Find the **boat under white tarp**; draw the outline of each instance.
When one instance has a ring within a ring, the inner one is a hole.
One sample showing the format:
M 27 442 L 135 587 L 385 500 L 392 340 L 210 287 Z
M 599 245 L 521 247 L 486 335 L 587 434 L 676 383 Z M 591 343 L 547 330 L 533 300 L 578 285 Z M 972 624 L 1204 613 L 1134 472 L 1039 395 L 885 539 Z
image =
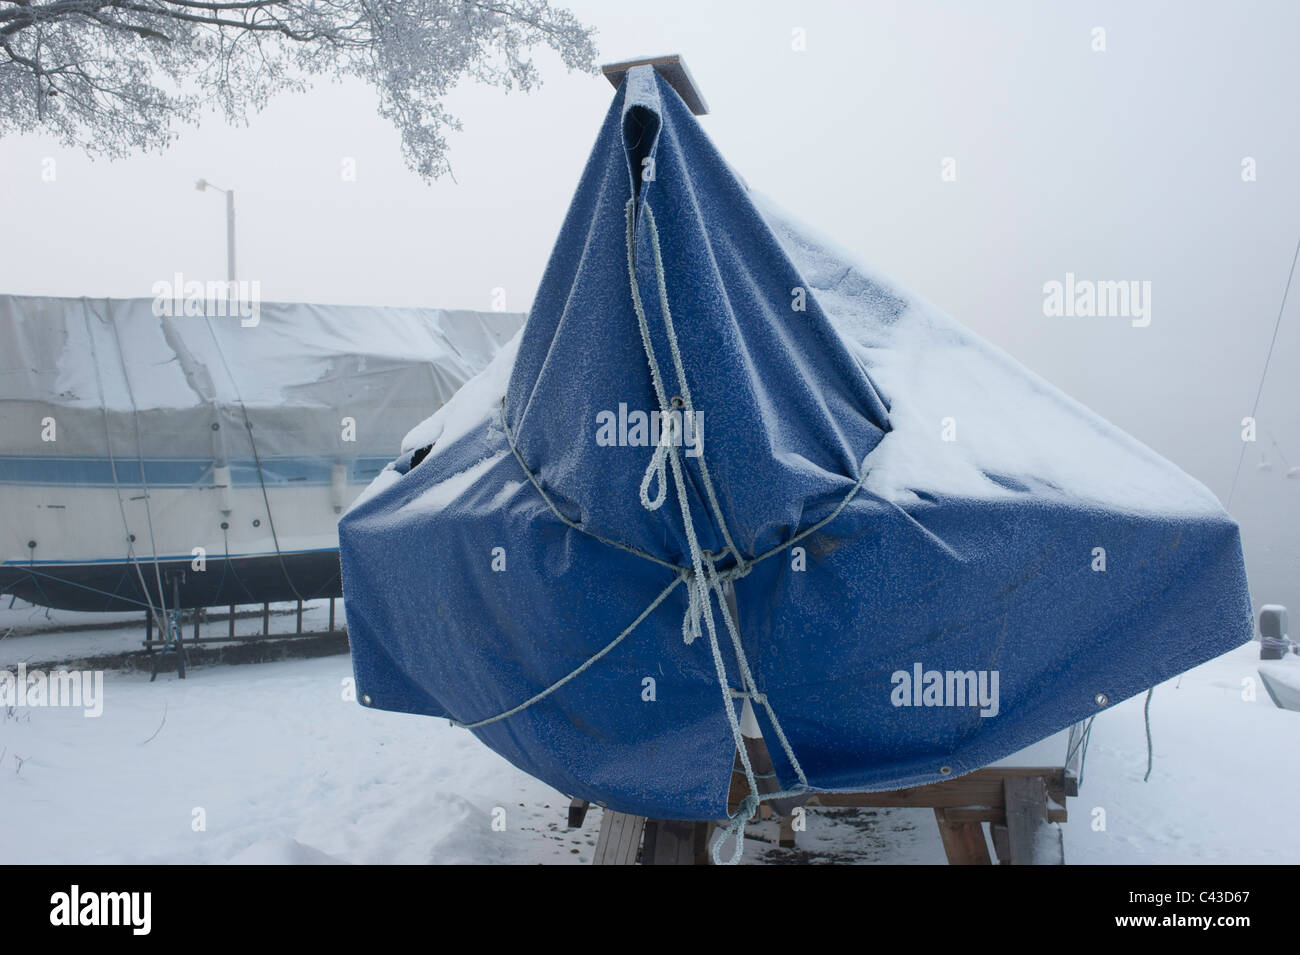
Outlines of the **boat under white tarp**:
M 132 610 L 172 596 L 170 573 L 180 572 L 181 606 L 193 607 L 339 595 L 336 518 L 385 465 L 411 426 L 425 418 L 482 368 L 523 324 L 523 314 L 459 310 L 261 303 L 255 325 L 236 316 L 160 315 L 155 299 L 84 299 L 0 295 L 0 590 L 41 605 L 78 610 Z

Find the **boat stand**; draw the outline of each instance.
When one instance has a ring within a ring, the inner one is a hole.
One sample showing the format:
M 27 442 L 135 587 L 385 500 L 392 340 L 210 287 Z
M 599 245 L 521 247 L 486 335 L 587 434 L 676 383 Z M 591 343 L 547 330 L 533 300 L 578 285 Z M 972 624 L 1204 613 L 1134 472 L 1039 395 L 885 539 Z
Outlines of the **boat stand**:
M 652 819 L 605 809 L 592 863 L 598 865 L 633 865 L 639 862 L 644 865 L 709 865 L 709 847 L 716 823 L 711 821 L 689 821 Z M 580 828 L 590 805 L 586 800 L 576 798 L 569 804 L 569 828 Z
M 932 808 L 949 865 L 990 865 L 993 861 L 988 845 L 990 840 L 1000 865 L 1065 864 L 1060 824 L 1067 820 L 1066 798 L 1078 795 L 1086 730 L 1081 723 L 1006 759 L 961 777 L 920 786 L 878 792 L 814 794 L 796 806 L 785 800 L 760 806 L 760 818 L 780 821 L 779 845 L 784 848 L 796 847 L 795 815 L 821 808 Z M 710 864 L 708 848 L 718 822 L 650 819 L 605 809 L 592 864 L 601 865 L 670 864 Z M 729 811 L 734 813 L 747 793 L 744 775 L 737 758 L 729 795 Z M 772 763 L 762 741 L 746 735 L 746 747 L 760 774 Z M 581 828 L 590 804 L 575 797 L 569 806 L 568 827 Z M 1060 761 L 1042 757 L 1054 751 L 1065 755 Z M 985 839 L 984 824 L 989 825 L 989 840 Z
M 1056 823 L 1066 822 L 1067 817 L 1061 767 L 989 767 L 956 779 L 899 790 L 877 792 L 821 794 L 811 797 L 803 807 L 805 812 L 817 807 L 864 808 L 921 807 L 932 808 L 949 865 L 990 865 L 992 861 L 982 825 L 987 823 L 994 850 L 1000 865 L 1044 864 L 1064 865 L 1062 834 Z M 793 816 L 781 817 L 780 846 L 787 848 L 795 847 Z
M 171 584 L 172 602 L 165 621 L 166 625 L 166 632 L 161 634 L 163 646 L 160 652 L 154 654 L 150 683 L 156 680 L 164 655 L 174 652 L 177 656 L 177 671 L 180 679 L 186 679 L 186 660 L 187 654 L 183 643 L 182 613 L 179 603 L 179 588 L 184 574 L 179 571 L 168 571 L 166 577 Z M 196 632 L 198 625 L 198 612 L 196 608 Z

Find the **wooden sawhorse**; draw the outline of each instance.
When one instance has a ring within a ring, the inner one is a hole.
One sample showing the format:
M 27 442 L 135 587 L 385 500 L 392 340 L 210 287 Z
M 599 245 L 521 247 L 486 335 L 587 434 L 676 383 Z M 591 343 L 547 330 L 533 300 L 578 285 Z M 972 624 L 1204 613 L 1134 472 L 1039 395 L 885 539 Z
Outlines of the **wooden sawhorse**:
M 780 846 L 793 848 L 797 839 L 793 812 L 805 812 L 818 807 L 857 808 L 932 808 L 948 861 L 952 865 L 992 864 L 982 825 L 988 824 L 993 850 L 1001 864 L 1064 864 L 1062 834 L 1055 824 L 1067 821 L 1066 798 L 1078 794 L 1086 732 L 1084 724 L 1077 725 L 982 769 L 954 779 L 904 789 L 862 793 L 817 793 L 791 812 L 780 818 Z M 718 822 L 659 820 L 605 810 L 592 864 L 709 864 L 708 847 Z M 744 776 L 737 767 L 733 772 L 728 811 L 735 813 L 746 793 Z M 589 805 L 585 800 L 574 799 L 569 808 L 568 827 L 581 828 Z M 766 803 L 761 807 L 762 818 L 772 818 L 772 807 Z
M 1062 833 L 1054 824 L 1067 821 L 1066 795 L 1072 793 L 1062 767 L 989 767 L 956 779 L 898 790 L 862 793 L 816 794 L 805 803 L 805 812 L 817 807 L 864 808 L 908 807 L 933 809 L 949 865 L 992 864 L 982 825 L 988 823 L 995 853 L 1001 864 L 1064 864 Z M 788 848 L 796 844 L 792 817 L 781 818 L 780 844 Z

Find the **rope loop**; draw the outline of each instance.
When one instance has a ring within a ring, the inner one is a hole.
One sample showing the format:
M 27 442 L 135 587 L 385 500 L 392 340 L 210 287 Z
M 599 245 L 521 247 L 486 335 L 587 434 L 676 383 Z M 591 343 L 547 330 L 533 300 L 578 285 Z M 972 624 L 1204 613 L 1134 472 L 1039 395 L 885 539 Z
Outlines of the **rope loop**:
M 643 507 L 651 511 L 659 510 L 666 498 L 667 488 L 666 470 L 668 455 L 672 448 L 676 427 L 674 420 L 669 416 L 665 421 L 658 444 L 647 467 L 640 486 L 640 501 Z M 649 495 L 649 490 L 652 482 L 657 482 L 658 494 L 653 499 Z

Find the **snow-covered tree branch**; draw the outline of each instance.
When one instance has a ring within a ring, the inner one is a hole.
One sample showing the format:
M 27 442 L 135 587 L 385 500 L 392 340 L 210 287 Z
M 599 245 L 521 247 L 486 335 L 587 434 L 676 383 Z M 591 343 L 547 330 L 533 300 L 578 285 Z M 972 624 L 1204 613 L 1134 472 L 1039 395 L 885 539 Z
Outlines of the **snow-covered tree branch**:
M 445 132 L 460 125 L 442 104 L 447 93 L 463 78 L 507 88 L 530 89 L 540 81 L 529 51 L 542 45 L 553 49 L 569 69 L 594 70 L 594 34 L 565 9 L 553 9 L 546 0 L 287 0 L 283 2 L 206 2 L 195 0 L 0 0 L 0 134 L 44 131 L 68 145 L 111 157 L 165 146 L 175 138 L 178 124 L 195 123 L 209 106 L 231 122 L 242 123 L 278 92 L 303 89 L 313 76 L 362 79 L 378 92 L 379 112 L 399 129 L 407 164 L 426 179 L 448 172 Z

